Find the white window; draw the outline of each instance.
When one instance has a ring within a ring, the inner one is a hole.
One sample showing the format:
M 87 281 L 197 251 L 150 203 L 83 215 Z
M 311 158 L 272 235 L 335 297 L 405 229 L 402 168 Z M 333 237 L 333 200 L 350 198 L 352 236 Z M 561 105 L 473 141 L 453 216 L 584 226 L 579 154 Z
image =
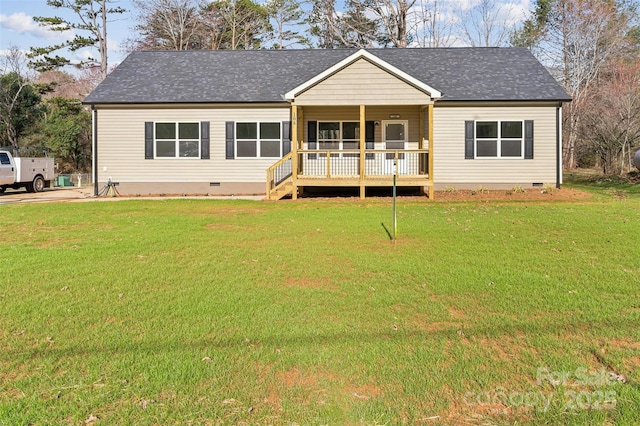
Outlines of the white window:
M 280 158 L 282 155 L 281 151 L 282 147 L 282 131 L 280 122 L 236 122 L 236 130 L 235 134 L 236 138 L 236 158 Z
M 334 122 L 318 122 L 318 149 L 323 150 L 337 151 L 342 150 L 358 150 L 360 139 L 360 122 L 346 122 L 336 121 Z M 358 156 L 354 153 L 352 154 L 343 154 L 344 157 Z M 332 154 L 332 157 L 338 156 L 338 154 Z
M 475 121 L 475 156 L 478 158 L 523 158 L 524 146 L 523 125 L 523 121 Z
M 154 134 L 154 149 L 156 158 L 200 158 L 200 143 L 201 139 L 200 132 L 200 123 L 196 122 L 156 122 Z

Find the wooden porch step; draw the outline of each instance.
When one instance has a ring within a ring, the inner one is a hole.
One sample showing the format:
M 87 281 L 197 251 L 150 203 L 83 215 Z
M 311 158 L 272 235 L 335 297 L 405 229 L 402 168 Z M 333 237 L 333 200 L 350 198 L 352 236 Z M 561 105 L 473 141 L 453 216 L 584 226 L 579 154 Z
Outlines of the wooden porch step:
M 291 180 L 282 183 L 269 194 L 267 193 L 268 199 L 276 201 L 281 199 L 288 195 L 291 195 L 293 191 L 293 184 Z

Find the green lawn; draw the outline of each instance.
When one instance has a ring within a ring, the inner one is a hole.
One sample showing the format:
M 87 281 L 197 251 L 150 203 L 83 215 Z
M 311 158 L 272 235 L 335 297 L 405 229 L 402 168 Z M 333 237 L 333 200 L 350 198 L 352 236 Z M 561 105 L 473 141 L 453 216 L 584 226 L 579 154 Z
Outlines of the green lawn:
M 620 176 L 603 176 L 599 171 L 592 169 L 575 169 L 573 172 L 564 172 L 564 180 L 570 186 L 577 189 L 583 190 L 597 194 L 621 199 L 625 199 L 629 197 L 640 197 L 640 172 L 636 171 Z
M 582 202 L 435 202 L 408 200 L 398 202 L 399 240 L 392 245 L 384 228 L 390 226 L 391 200 L 311 200 L 276 202 L 197 200 L 131 201 L 0 206 L 0 424 L 17 425 L 81 424 L 95 418 L 95 424 L 402 424 L 629 424 L 637 422 L 640 388 L 640 198 L 635 194 L 621 198 L 604 194 Z

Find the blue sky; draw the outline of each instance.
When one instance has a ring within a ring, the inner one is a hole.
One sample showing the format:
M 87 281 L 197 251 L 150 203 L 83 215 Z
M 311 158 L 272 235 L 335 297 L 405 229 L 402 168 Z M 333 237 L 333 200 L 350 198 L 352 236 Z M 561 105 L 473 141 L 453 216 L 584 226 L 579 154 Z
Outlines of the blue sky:
M 15 45 L 23 51 L 28 51 L 30 47 L 42 47 L 57 44 L 73 37 L 73 33 L 68 34 L 49 31 L 39 26 L 32 20 L 32 16 L 57 16 L 73 18 L 74 14 L 63 9 L 56 9 L 47 5 L 45 0 L 0 0 L 0 53 Z M 132 8 L 129 0 L 120 0 L 114 3 L 128 10 L 125 14 L 114 16 L 114 21 L 108 24 L 109 59 L 110 65 L 120 62 L 126 55 L 120 44 L 133 33 L 131 29 L 135 24 L 135 13 L 130 11 Z M 66 55 L 73 61 L 79 61 L 92 55 L 89 48 Z M 97 53 L 93 53 L 94 58 Z

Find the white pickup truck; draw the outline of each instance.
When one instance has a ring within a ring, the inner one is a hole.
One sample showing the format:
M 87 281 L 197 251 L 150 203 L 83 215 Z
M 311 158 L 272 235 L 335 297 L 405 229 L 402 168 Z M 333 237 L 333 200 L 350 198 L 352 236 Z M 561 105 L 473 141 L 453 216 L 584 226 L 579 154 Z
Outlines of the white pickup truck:
M 0 150 L 0 193 L 2 193 L 8 188 L 16 189 L 24 187 L 30 192 L 42 192 L 44 188 L 49 186 L 54 177 L 54 158 L 41 157 L 13 157 L 10 152 Z

